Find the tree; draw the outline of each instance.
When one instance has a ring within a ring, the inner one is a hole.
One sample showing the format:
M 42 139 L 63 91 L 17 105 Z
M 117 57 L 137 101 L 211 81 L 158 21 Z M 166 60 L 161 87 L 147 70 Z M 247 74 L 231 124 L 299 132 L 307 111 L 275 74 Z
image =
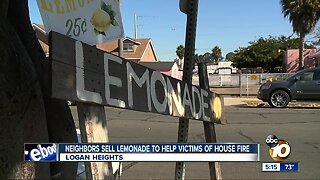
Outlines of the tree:
M 215 62 L 217 62 L 221 60 L 222 60 L 222 54 L 221 50 L 219 46 L 215 46 L 211 51 L 213 52 L 211 54 Z
M 298 38 L 291 38 L 283 36 L 277 37 L 273 37 L 271 36 L 267 38 L 262 38 L 262 37 L 257 40 L 250 42 L 248 47 L 242 47 L 235 51 L 234 55 L 231 59 L 233 62 L 233 66 L 240 68 L 249 68 L 262 67 L 265 71 L 272 72 L 276 72 L 276 69 L 281 69 L 282 64 L 283 60 L 283 50 L 293 48 L 298 48 L 300 42 Z M 309 48 L 313 48 L 312 45 L 305 44 L 305 46 Z
M 230 61 L 233 57 L 235 53 L 234 52 L 230 52 L 226 54 L 226 60 Z
M 49 64 L 31 26 L 28 9 L 28 0 L 2 0 L 0 4 L 0 82 L 0 119 L 1 123 L 0 130 L 0 179 L 48 179 L 52 178 L 71 179 L 75 179 L 77 167 L 77 163 L 67 163 L 63 162 L 49 163 L 35 163 L 23 161 L 23 143 L 28 142 L 32 143 L 51 142 L 55 143 L 64 142 L 77 142 L 77 137 L 75 131 L 75 127 L 70 110 L 65 101 L 59 100 L 54 100 L 48 97 L 49 83 Z
M 185 49 L 183 45 L 179 45 L 176 50 L 176 54 L 181 61 L 184 57 Z
M 194 59 L 194 63 L 206 62 L 206 63 L 210 62 L 214 62 L 214 60 L 211 53 L 207 52 L 202 55 L 196 54 L 195 53 Z
M 300 39 L 299 50 L 299 69 L 303 69 L 304 65 L 303 58 L 303 53 L 305 36 L 311 32 L 314 28 L 320 17 L 320 0 L 281 0 L 280 3 L 282 7 L 282 12 L 284 15 L 284 17 L 287 17 L 291 23 L 293 28 L 293 32 L 297 33 L 298 34 Z

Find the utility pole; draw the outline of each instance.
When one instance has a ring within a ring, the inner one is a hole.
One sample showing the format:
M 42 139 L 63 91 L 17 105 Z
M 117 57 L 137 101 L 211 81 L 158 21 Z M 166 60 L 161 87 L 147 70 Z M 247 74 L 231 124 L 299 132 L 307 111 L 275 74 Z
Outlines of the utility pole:
M 135 39 L 139 38 L 138 37 L 138 33 L 137 22 L 137 16 L 138 15 L 134 14 L 134 27 Z
M 118 41 L 118 48 L 119 52 L 118 52 L 120 57 L 123 57 L 123 38 L 119 38 Z M 119 0 L 119 3 L 120 13 L 122 13 L 122 5 L 121 1 L 123 0 Z

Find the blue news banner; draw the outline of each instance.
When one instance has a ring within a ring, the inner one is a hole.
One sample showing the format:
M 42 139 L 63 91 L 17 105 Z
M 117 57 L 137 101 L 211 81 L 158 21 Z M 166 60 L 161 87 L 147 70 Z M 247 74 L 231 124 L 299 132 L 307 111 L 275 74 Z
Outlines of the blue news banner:
M 113 144 L 105 143 L 93 144 L 95 143 L 87 144 L 75 144 L 25 144 L 25 161 L 47 161 L 48 157 L 56 157 L 49 160 L 52 161 L 111 161 L 148 162 L 155 162 L 159 161 L 168 162 L 184 161 L 195 162 L 222 161 L 260 161 L 260 145 L 251 143 L 218 143 L 189 144 Z

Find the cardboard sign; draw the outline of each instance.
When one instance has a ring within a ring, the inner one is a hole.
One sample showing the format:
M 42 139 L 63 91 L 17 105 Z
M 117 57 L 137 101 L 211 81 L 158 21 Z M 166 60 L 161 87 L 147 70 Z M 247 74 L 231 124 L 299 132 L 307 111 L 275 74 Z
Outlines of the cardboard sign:
M 75 39 L 86 43 L 91 45 L 95 45 L 103 42 L 109 40 L 120 38 L 124 36 L 122 21 L 119 7 L 118 0 L 49 0 L 37 0 L 38 6 L 42 17 L 46 32 L 55 31 Z
M 51 31 L 49 39 L 51 70 L 51 97 L 56 98 L 105 105 L 121 108 L 147 112 L 151 112 L 206 121 L 210 121 L 213 115 L 211 105 L 214 96 L 211 92 L 186 83 L 143 66 L 139 64 L 119 57 L 83 43 Z

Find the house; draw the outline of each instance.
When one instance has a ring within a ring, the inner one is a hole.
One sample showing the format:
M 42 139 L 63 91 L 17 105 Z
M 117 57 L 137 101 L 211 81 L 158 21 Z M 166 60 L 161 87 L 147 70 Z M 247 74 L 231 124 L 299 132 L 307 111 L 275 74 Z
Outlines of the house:
M 221 70 L 223 69 L 227 69 L 226 70 L 231 72 L 229 74 L 233 73 L 237 73 L 237 68 L 233 67 L 232 64 L 234 62 L 230 61 L 219 61 L 218 64 L 217 69 L 215 73 L 221 74 Z
M 208 74 L 228 74 L 237 73 L 237 68 L 233 67 L 231 61 L 220 61 L 217 63 L 207 63 L 207 70 Z M 196 64 L 195 67 L 194 72 L 198 72 L 198 67 Z
M 157 62 L 159 61 L 156 55 L 152 42 L 150 38 L 148 38 L 132 39 L 127 37 L 123 39 L 123 58 L 136 62 Z M 97 45 L 97 48 L 107 52 L 111 52 L 112 54 L 119 55 L 119 53 L 118 40 L 114 40 L 112 41 L 108 41 L 101 44 Z
M 158 59 L 155 52 L 151 39 L 150 38 L 132 39 L 127 37 L 123 39 L 123 58 L 136 62 L 158 62 Z M 39 40 L 41 46 L 45 53 L 48 54 L 49 52 L 48 42 L 45 30 L 43 25 L 36 24 L 32 24 L 33 28 L 34 29 Z M 101 44 L 97 45 L 97 48 L 107 52 L 111 52 L 112 54 L 119 55 L 119 53 L 118 40 L 111 40 L 113 41 L 108 41 Z
M 123 39 L 123 58 L 136 62 L 144 66 L 160 72 L 169 76 L 179 79 L 182 77 L 182 72 L 179 70 L 177 62 L 160 62 L 157 57 L 150 38 L 146 38 L 140 39 L 132 39 L 127 37 Z M 33 27 L 39 40 L 41 46 L 44 51 L 48 56 L 49 52 L 48 41 L 43 25 L 32 24 Z M 119 54 L 118 40 L 113 40 L 97 45 L 97 48 L 107 52 L 109 52 L 115 55 Z
M 146 62 L 140 61 L 139 64 L 154 70 L 167 75 L 173 77 L 177 79 L 181 79 L 182 75 L 180 71 L 179 70 L 178 65 L 176 61 L 172 62 Z
M 294 73 L 298 71 L 299 61 L 299 50 L 297 49 L 290 49 L 285 51 L 284 55 L 283 68 L 285 72 L 290 73 Z M 304 68 L 319 67 L 320 63 L 320 57 L 316 57 L 318 56 L 314 55 L 320 52 L 320 49 L 304 49 L 303 53 L 304 61 Z

